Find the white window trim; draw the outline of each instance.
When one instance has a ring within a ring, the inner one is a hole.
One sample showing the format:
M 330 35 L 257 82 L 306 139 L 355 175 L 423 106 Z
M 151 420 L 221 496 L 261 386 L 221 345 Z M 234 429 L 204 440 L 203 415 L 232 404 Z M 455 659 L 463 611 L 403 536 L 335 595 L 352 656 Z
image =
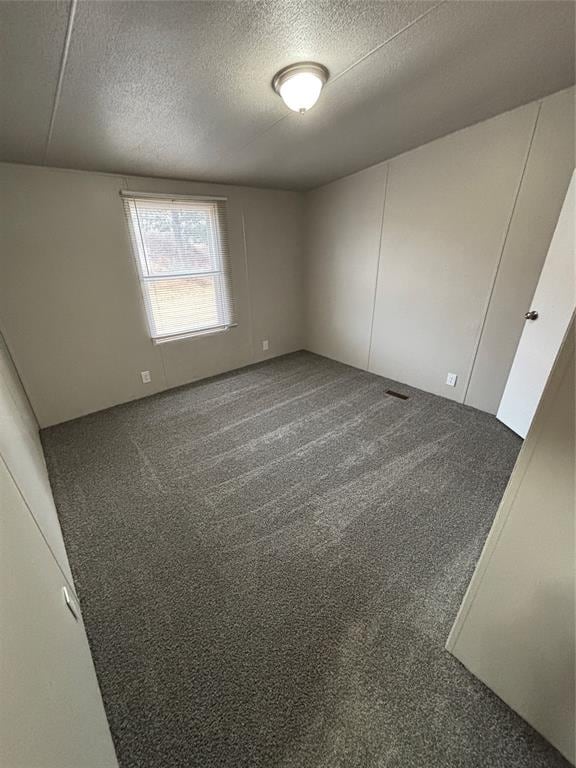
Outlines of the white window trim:
M 151 340 L 153 344 L 158 345 L 176 341 L 191 339 L 198 337 L 203 337 L 225 333 L 233 328 L 237 327 L 238 323 L 233 323 L 228 325 L 197 330 L 186 333 L 156 337 L 152 337 Z
M 221 269 L 202 272 L 185 272 L 154 276 L 143 274 L 142 265 L 148 263 L 146 252 L 139 223 L 136 231 L 134 219 L 127 203 L 133 201 L 137 222 L 138 220 L 138 209 L 136 204 L 138 200 L 157 200 L 165 202 L 193 202 L 210 204 L 216 201 L 227 202 L 228 198 L 224 196 L 198 195 L 184 195 L 120 190 L 120 196 L 125 200 L 125 210 L 129 225 L 132 250 L 136 249 L 138 252 L 133 254 L 140 283 L 177 279 L 181 277 L 198 277 L 211 276 L 220 280 L 230 280 L 230 271 L 229 256 L 223 258 L 220 228 L 210 227 L 209 238 L 217 241 L 214 245 L 213 252 L 218 254 Z M 238 325 L 235 321 L 224 325 L 195 329 L 174 334 L 160 334 L 155 333 L 156 323 L 147 295 L 140 285 L 140 292 L 146 316 L 149 336 L 153 344 L 159 344 L 223 333 Z M 222 290 L 218 290 L 217 295 L 219 304 L 218 311 L 219 317 L 223 317 L 228 313 L 222 303 L 224 296 Z M 229 311 L 233 312 L 233 297 L 229 296 Z

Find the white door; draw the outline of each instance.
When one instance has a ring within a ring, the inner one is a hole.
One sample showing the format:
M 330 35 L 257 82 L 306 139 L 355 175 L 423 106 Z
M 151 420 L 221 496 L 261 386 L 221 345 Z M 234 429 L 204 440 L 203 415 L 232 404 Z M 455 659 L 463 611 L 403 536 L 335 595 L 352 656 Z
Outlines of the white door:
M 572 324 L 561 349 L 498 511 L 491 531 L 447 643 L 447 648 L 472 672 L 555 746 L 570 762 L 576 759 L 576 708 L 574 683 L 576 671 L 574 552 L 575 467 L 575 328 Z
M 47 546 L 5 464 L 0 458 L 0 757 L 2 768 L 119 768 L 113 746 L 83 624 L 73 592 Z
M 552 367 L 576 305 L 575 265 L 576 251 L 575 226 L 575 174 L 573 174 L 532 303 L 530 310 L 526 315 L 526 322 L 497 414 L 497 418 L 522 437 L 526 436 Z

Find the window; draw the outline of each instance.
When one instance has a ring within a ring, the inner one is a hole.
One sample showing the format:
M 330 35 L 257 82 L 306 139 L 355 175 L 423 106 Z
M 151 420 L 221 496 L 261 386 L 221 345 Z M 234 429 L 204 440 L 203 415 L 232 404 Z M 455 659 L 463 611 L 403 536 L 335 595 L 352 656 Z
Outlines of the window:
M 228 253 L 225 200 L 212 198 L 164 197 L 122 192 L 147 315 L 150 334 L 154 340 L 163 341 L 194 334 L 226 329 L 233 325 L 233 308 L 230 290 L 230 270 Z

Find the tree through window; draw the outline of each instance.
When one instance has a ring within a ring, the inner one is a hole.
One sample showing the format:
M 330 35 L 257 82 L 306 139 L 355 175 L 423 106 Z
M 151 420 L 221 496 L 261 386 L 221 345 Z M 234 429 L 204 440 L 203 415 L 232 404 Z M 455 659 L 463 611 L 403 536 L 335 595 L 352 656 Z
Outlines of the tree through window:
M 161 340 L 226 328 L 233 324 L 233 305 L 231 296 L 225 201 L 213 199 L 168 199 L 145 196 L 140 197 L 135 193 L 123 193 L 148 321 L 152 339 Z

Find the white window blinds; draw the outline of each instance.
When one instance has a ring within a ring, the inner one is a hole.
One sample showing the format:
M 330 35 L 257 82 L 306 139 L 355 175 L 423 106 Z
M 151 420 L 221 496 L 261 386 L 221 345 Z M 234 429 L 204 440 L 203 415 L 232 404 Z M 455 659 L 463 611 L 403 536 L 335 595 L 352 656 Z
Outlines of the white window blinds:
M 192 334 L 226 329 L 235 323 L 232 302 L 225 199 L 151 196 L 128 192 L 122 192 L 148 320 L 150 335 L 154 340 L 167 340 Z

